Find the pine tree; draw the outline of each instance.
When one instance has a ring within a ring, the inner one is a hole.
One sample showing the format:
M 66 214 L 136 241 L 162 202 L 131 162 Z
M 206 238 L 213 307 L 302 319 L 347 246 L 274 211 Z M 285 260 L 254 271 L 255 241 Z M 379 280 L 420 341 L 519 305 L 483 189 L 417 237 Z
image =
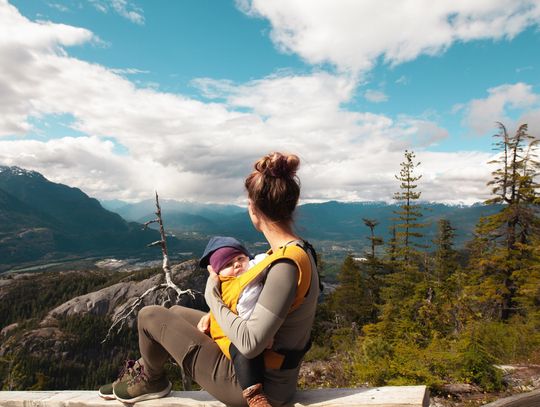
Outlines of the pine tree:
M 350 254 L 345 259 L 338 276 L 339 285 L 333 293 L 330 301 L 332 310 L 347 327 L 352 323 L 363 325 L 371 319 L 371 310 L 370 301 L 365 282 L 357 263 Z
M 386 255 L 386 259 L 389 265 L 394 265 L 397 259 L 397 244 L 396 227 L 395 223 L 390 226 L 390 237 L 387 242 Z
M 370 236 L 366 238 L 370 241 L 370 252 L 366 254 L 366 260 L 362 265 L 361 270 L 365 270 L 365 282 L 368 298 L 368 303 L 371 310 L 370 313 L 370 322 L 375 322 L 378 312 L 378 308 L 381 304 L 380 297 L 380 290 L 382 283 L 382 278 L 385 273 L 385 265 L 376 257 L 376 247 L 383 245 L 384 241 L 381 237 L 375 235 L 375 228 L 379 223 L 378 221 L 373 219 L 363 218 L 364 223 L 370 230 Z
M 425 247 L 417 242 L 423 235 L 420 230 L 426 225 L 418 222 L 422 215 L 421 206 L 416 203 L 421 198 L 421 192 L 417 190 L 418 185 L 417 183 L 422 177 L 422 175 L 415 175 L 415 170 L 420 164 L 420 162 L 415 162 L 415 156 L 414 152 L 406 150 L 404 154 L 405 160 L 400 164 L 401 168 L 399 175 L 394 176 L 400 183 L 400 192 L 394 193 L 394 199 L 399 203 L 399 210 L 393 211 L 397 215 L 396 222 L 396 238 L 398 247 L 397 254 L 398 259 L 402 261 L 404 266 L 410 267 L 418 255 L 418 249 Z
M 375 236 L 374 230 L 375 228 L 379 223 L 377 220 L 365 218 L 362 218 L 362 219 L 364 223 L 370 230 L 370 237 L 369 235 L 368 239 L 370 242 L 371 252 L 370 254 L 371 258 L 375 259 L 376 257 L 375 252 L 376 246 L 379 246 L 383 244 L 383 240 L 380 236 Z
M 493 179 L 487 184 L 491 186 L 493 197 L 485 203 L 500 205 L 500 211 L 496 214 L 482 218 L 477 226 L 477 236 L 473 245 L 477 252 L 471 258 L 470 267 L 479 289 L 476 291 L 478 308 L 487 315 L 497 319 L 506 320 L 520 310 L 518 302 L 523 287 L 538 261 L 534 241 L 538 238 L 540 222 L 538 214 L 538 185 L 535 180 L 538 175 L 539 163 L 536 159 L 536 151 L 539 141 L 528 134 L 526 124 L 520 126 L 514 135 L 509 135 L 503 123 L 498 123 L 499 133 L 494 136 L 499 140 L 494 144 L 501 152 L 498 158 L 489 163 L 499 165 L 492 173 Z
M 457 258 L 458 252 L 453 248 L 454 244 L 455 230 L 447 219 L 440 219 L 438 223 L 438 233 L 436 239 L 434 240 L 435 246 L 433 274 L 434 300 L 437 309 L 439 326 L 439 331 L 445 334 L 452 332 L 456 333 L 460 332 L 463 328 L 466 317 L 463 288 L 465 277 Z
M 437 282 L 437 286 L 442 288 L 458 267 L 457 257 L 457 253 L 453 246 L 454 244 L 455 230 L 447 219 L 440 219 L 438 223 L 438 235 L 434 242 L 436 246 L 435 256 L 434 257 L 435 263 L 434 276 Z
M 430 287 L 429 281 L 424 265 L 420 264 L 423 259 L 422 254 L 419 249 L 424 247 L 416 241 L 424 235 L 419 231 L 424 225 L 418 222 L 422 215 L 421 208 L 417 202 L 422 194 L 418 189 L 417 181 L 421 179 L 421 175 L 415 175 L 415 170 L 420 163 L 415 162 L 415 156 L 413 152 L 405 151 L 405 160 L 401 164 L 400 174 L 395 176 L 400 183 L 400 191 L 393 196 L 399 203 L 399 210 L 393 211 L 397 216 L 395 220 L 395 233 L 388 243 L 387 253 L 389 273 L 384 277 L 384 283 L 381 289 L 381 317 L 376 329 L 387 338 L 406 337 L 410 339 L 422 341 L 429 337 L 433 312 L 431 298 L 433 291 Z

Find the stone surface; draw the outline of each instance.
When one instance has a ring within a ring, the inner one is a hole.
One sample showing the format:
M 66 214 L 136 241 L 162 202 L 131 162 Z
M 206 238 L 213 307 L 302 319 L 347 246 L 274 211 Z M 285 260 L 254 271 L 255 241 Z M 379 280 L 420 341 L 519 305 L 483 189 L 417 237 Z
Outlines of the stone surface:
M 494 402 L 485 405 L 485 407 L 540 407 L 540 389 L 538 389 L 533 391 L 526 393 L 516 395 L 498 400 Z
M 295 407 L 335 407 L 339 406 L 362 407 L 429 407 L 429 396 L 425 386 L 387 386 L 389 387 L 348 389 L 323 389 L 299 391 L 294 404 Z M 5 407 L 115 407 L 124 405 L 116 400 L 110 401 L 104 400 L 99 397 L 96 391 L 17 391 L 11 392 L 1 391 L 0 396 L 0 406 Z M 137 403 L 138 406 L 145 407 L 221 407 L 225 406 L 203 391 L 192 391 L 190 392 L 173 392 L 169 397 Z

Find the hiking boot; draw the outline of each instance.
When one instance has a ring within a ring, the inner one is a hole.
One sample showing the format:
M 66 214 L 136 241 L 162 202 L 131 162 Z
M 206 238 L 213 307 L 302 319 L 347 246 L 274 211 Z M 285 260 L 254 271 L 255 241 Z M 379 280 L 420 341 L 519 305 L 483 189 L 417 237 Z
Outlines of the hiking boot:
M 137 375 L 137 371 L 140 369 L 140 365 L 138 361 L 134 360 L 126 360 L 122 369 L 119 374 L 117 378 L 114 382 L 105 384 L 99 388 L 98 393 L 99 396 L 106 400 L 112 400 L 116 399 L 113 392 L 113 387 L 116 383 L 129 380 Z
M 171 382 L 164 376 L 157 379 L 150 379 L 144 371 L 144 366 L 141 365 L 137 373 L 137 375 L 129 380 L 117 382 L 113 386 L 113 394 L 117 400 L 127 404 L 132 404 L 140 401 L 161 398 L 166 396 L 170 393 L 172 386 Z
M 261 383 L 257 383 L 243 390 L 243 396 L 246 400 L 249 407 L 272 407 L 265 394 L 263 391 L 263 387 Z

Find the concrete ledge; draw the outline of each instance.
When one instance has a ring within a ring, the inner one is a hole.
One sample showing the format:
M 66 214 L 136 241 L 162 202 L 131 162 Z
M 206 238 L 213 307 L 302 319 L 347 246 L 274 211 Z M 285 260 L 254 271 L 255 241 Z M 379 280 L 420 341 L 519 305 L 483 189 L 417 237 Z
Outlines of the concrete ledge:
M 484 407 L 536 407 L 540 406 L 540 389 L 525 393 L 524 393 L 501 399 L 491 403 L 485 405 Z
M 429 395 L 425 386 L 386 386 L 388 387 L 345 389 L 322 389 L 299 391 L 292 405 L 296 407 L 335 407 L 339 406 L 362 407 L 429 407 Z M 115 400 L 109 401 L 101 399 L 95 391 L 0 391 L 0 406 L 5 407 L 112 407 L 123 406 L 123 404 Z M 205 391 L 199 391 L 181 392 L 177 391 L 165 398 L 137 403 L 137 406 L 146 407 L 224 407 L 222 403 L 217 401 Z

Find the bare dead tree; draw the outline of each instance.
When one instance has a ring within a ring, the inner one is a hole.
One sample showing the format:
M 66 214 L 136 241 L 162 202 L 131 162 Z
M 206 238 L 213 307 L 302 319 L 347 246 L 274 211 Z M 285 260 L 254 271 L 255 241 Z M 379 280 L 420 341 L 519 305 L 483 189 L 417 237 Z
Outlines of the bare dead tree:
M 168 253 L 165 230 L 164 228 L 157 190 L 155 194 L 156 208 L 156 218 L 143 224 L 146 230 L 150 224 L 156 223 L 159 225 L 160 239 L 147 245 L 148 247 L 159 246 L 161 247 L 163 258 L 162 268 L 165 276 L 165 282 L 151 287 L 138 297 L 134 299 L 130 305 L 125 307 L 118 313 L 114 317 L 111 325 L 102 343 L 105 343 L 112 335 L 114 331 L 117 335 L 126 324 L 131 316 L 136 314 L 144 303 L 144 299 L 149 295 L 158 291 L 162 294 L 159 298 L 158 305 L 170 306 L 177 303 L 182 296 L 188 295 L 195 299 L 195 290 L 190 289 L 182 290 L 172 281 L 171 274 L 171 270 Z

